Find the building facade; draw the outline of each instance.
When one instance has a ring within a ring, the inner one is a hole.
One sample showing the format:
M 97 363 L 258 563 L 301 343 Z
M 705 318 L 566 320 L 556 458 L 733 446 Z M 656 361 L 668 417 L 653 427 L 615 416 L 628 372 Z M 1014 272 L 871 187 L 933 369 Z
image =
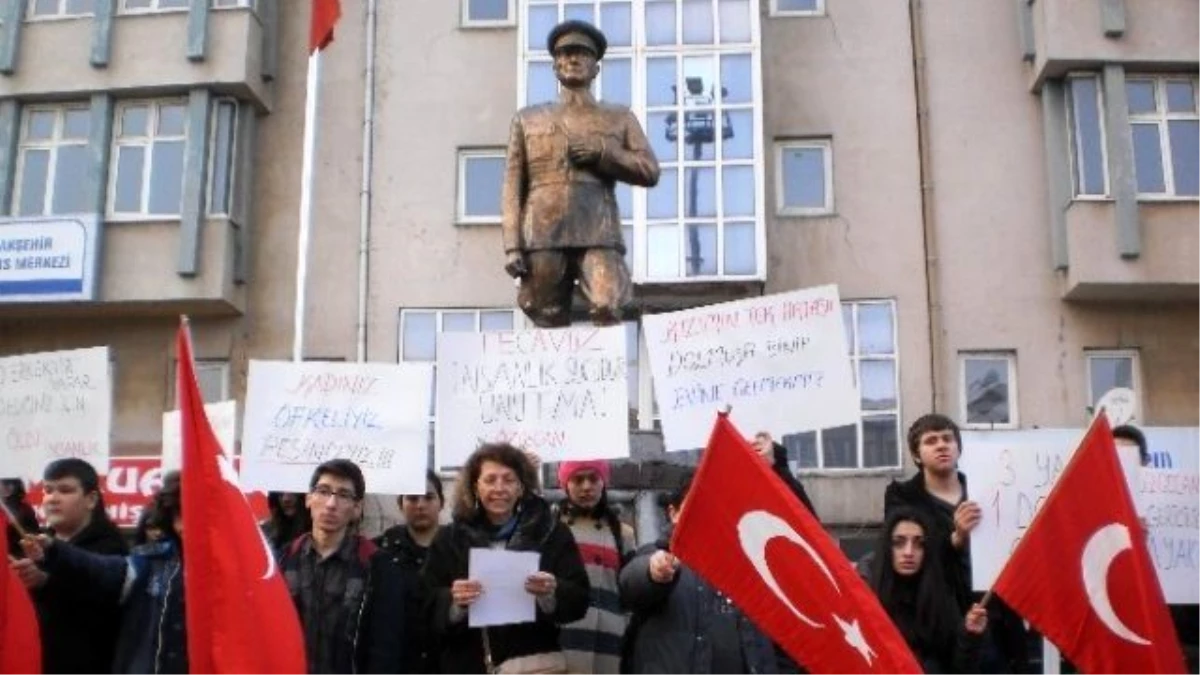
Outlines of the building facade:
M 1200 278 L 1197 5 L 1191 0 L 1008 0 L 974 4 L 951 0 L 345 0 L 334 43 L 323 53 L 304 347 L 307 360 L 433 361 L 438 331 L 524 327 L 503 262 L 499 228 L 499 193 L 509 121 L 516 108 L 556 96 L 544 35 L 559 19 L 582 18 L 598 23 L 611 42 L 595 92 L 635 110 L 663 167 L 659 187 L 618 194 L 638 307 L 629 322 L 631 426 L 638 466 L 617 473 L 626 489 L 651 488 L 679 458 L 663 455 L 639 315 L 830 283 L 839 285 L 848 342 L 862 396 L 860 422 L 784 439 L 823 519 L 848 537 L 881 518 L 885 483 L 912 471 L 903 432 L 917 416 L 936 409 L 980 430 L 1085 426 L 1098 399 L 1113 388 L 1131 389 L 1140 424 L 1196 427 Z M 248 359 L 288 359 L 292 350 L 305 93 L 307 6 L 287 0 L 4 0 L 0 28 L 0 212 L 20 223 L 67 216 L 95 222 L 100 242 L 94 298 L 79 302 L 6 302 L 0 306 L 0 355 L 110 344 L 114 361 L 114 453 L 155 454 L 160 440 L 162 411 L 173 408 L 173 333 L 179 313 L 191 314 L 206 397 L 244 398 Z

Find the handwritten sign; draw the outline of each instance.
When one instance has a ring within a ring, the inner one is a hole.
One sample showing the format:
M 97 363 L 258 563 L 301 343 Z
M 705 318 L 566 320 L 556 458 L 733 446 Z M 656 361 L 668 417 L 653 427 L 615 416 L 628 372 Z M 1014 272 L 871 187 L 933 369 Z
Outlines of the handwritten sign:
M 4 450 L 0 453 L 0 476 L 35 479 L 40 477 L 45 465 L 53 460 L 66 457 L 79 457 L 89 462 L 101 473 L 107 471 L 109 463 L 112 397 L 107 346 L 87 349 L 30 354 L 0 359 L 0 442 Z
M 971 536 L 971 555 L 974 590 L 989 589 L 1077 448 L 1084 430 L 1051 430 L 1059 433 L 1036 440 L 1013 442 L 972 440 L 964 431 L 964 449 L 959 468 L 967 475 L 970 496 L 983 510 L 982 520 Z M 1122 456 L 1120 460 L 1139 513 L 1149 527 L 1148 542 L 1168 603 L 1197 603 L 1197 474 L 1137 467 L 1135 451 Z
M 506 442 L 537 453 L 543 461 L 629 457 L 628 419 L 629 413 L 625 332 L 622 326 L 472 333 L 441 333 L 438 338 L 437 399 L 438 430 L 436 448 L 440 466 L 460 466 L 481 442 Z
M 732 405 L 731 419 L 747 433 L 765 430 L 780 438 L 785 434 L 856 423 L 861 410 L 849 362 L 837 286 L 830 285 L 642 318 L 667 450 L 688 450 L 706 446 L 716 410 L 725 405 Z
M 226 456 L 232 456 L 235 450 L 237 418 L 237 401 L 230 400 L 216 403 L 205 404 L 204 408 L 211 427 Z M 179 411 L 168 411 L 163 416 L 162 471 L 179 470 L 182 465 L 182 451 L 181 418 Z
M 1139 514 L 1148 530 L 1147 545 L 1155 564 L 1159 579 L 1168 603 L 1175 604 L 1200 604 L 1200 495 L 1200 473 L 1142 468 L 1138 477 L 1138 490 L 1135 494 Z
M 399 364 L 250 361 L 243 435 L 241 481 L 243 490 L 307 492 L 313 470 L 323 462 L 337 458 L 352 460 L 363 470 L 369 492 L 387 494 L 424 493 L 428 440 L 428 414 L 432 373 L 430 364 Z

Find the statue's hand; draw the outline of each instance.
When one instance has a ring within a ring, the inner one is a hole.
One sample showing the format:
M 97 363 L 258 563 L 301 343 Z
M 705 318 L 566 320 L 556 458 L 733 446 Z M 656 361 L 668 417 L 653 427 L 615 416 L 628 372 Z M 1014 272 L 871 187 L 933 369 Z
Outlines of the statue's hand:
M 601 139 L 597 136 L 590 136 L 585 138 L 570 137 L 568 140 L 568 155 L 573 163 L 579 165 L 589 165 L 594 164 L 599 161 L 602 153 L 603 147 Z
M 512 278 L 522 278 L 528 274 L 528 268 L 526 263 L 524 254 L 519 251 L 513 251 L 508 253 L 507 261 L 504 269 Z

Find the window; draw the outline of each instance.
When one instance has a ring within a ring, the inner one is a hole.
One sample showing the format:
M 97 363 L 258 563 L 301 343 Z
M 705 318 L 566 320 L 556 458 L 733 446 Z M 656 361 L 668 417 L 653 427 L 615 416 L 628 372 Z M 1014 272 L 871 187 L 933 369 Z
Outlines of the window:
M 1017 428 L 1018 423 L 1017 414 L 1016 360 L 1015 353 L 1009 352 L 993 353 L 970 353 L 960 354 L 960 418 L 965 428 Z
M 20 216 L 33 216 L 87 212 L 87 190 L 82 188 L 87 185 L 89 157 L 88 145 L 91 117 L 89 108 L 85 105 L 70 105 L 55 107 L 30 107 L 24 112 L 18 149 L 18 163 L 12 212 Z
M 236 161 L 237 103 L 234 99 L 220 99 L 215 102 L 211 126 L 212 134 L 210 149 L 208 212 L 212 215 L 229 215 Z
M 824 14 L 825 8 L 825 0 L 771 0 L 771 10 L 773 15 L 784 16 L 812 16 Z
M 196 360 L 195 369 L 198 386 L 204 403 L 210 403 L 224 401 L 230 399 L 229 382 L 229 362 L 225 360 Z M 169 408 L 174 409 L 178 407 L 176 386 L 178 362 L 175 362 L 168 384 L 172 404 Z
M 833 469 L 893 469 L 901 467 L 898 359 L 895 302 L 890 300 L 842 302 L 843 320 L 852 367 L 861 396 L 861 415 L 859 423 L 784 436 L 780 441 L 788 448 L 789 460 L 795 468 L 812 470 Z
M 27 15 L 30 19 L 57 17 L 71 17 L 91 15 L 94 11 L 94 0 L 28 0 Z
M 457 214 L 457 223 L 499 223 L 501 216 L 501 192 L 506 160 L 505 150 L 501 149 L 489 150 L 460 150 L 458 159 L 459 187 Z
M 1069 108 L 1069 136 L 1071 140 L 1073 176 L 1076 196 L 1104 196 L 1108 194 L 1108 182 L 1102 109 L 1099 78 L 1094 75 L 1069 77 L 1066 82 L 1067 100 Z
M 180 215 L 187 126 L 187 104 L 183 101 L 143 101 L 119 104 L 116 113 L 109 205 L 110 215 L 119 217 L 176 216 Z
M 776 148 L 776 194 L 777 210 L 780 215 L 819 215 L 833 213 L 831 143 L 827 140 L 787 141 L 779 143 Z
M 1125 80 L 1133 144 L 1138 194 L 1143 196 L 1200 197 L 1200 116 L 1197 111 L 1197 79 L 1189 77 L 1131 77 Z
M 214 9 L 237 8 L 252 8 L 256 9 L 257 0 L 212 0 L 212 6 Z
M 437 364 L 437 335 L 442 332 L 476 332 L 520 329 L 526 327 L 524 315 L 520 311 L 513 309 L 405 309 L 400 313 L 399 352 L 401 362 L 427 362 Z M 430 428 L 429 467 L 440 467 L 434 456 L 436 427 L 436 373 L 428 414 Z
M 462 10 L 461 23 L 465 27 L 512 26 L 514 13 L 513 8 L 513 0 L 462 0 Z
M 1135 394 L 1135 400 L 1140 400 L 1140 380 L 1137 350 L 1124 349 L 1126 350 L 1089 350 L 1085 353 L 1087 365 L 1087 387 L 1089 404 L 1094 411 L 1103 396 L 1113 389 L 1118 388 L 1131 389 Z
M 128 13 L 145 12 L 184 10 L 189 8 L 190 0 L 121 0 L 121 10 Z
M 758 15 L 751 0 L 522 0 L 520 106 L 554 100 L 558 87 L 544 39 L 558 21 L 583 18 L 604 30 L 610 43 L 593 90 L 601 100 L 630 107 L 638 117 L 661 165 L 659 185 L 649 191 L 619 185 L 617 195 L 631 272 L 637 282 L 761 277 L 764 261 L 763 243 L 761 128 L 761 78 L 759 70 Z

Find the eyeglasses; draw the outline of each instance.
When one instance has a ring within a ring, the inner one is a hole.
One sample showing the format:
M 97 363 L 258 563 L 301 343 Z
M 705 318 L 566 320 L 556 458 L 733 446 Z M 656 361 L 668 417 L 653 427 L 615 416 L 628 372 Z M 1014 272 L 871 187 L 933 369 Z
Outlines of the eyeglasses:
M 321 500 L 328 501 L 332 498 L 336 498 L 339 502 L 348 503 L 356 502 L 358 499 L 357 495 L 349 490 L 344 489 L 334 490 L 325 485 L 320 485 L 312 489 L 311 494 Z
M 502 476 L 490 475 L 485 477 L 481 477 L 478 481 L 479 484 L 489 487 L 497 487 L 512 488 L 520 485 L 519 479 L 509 476 Z

